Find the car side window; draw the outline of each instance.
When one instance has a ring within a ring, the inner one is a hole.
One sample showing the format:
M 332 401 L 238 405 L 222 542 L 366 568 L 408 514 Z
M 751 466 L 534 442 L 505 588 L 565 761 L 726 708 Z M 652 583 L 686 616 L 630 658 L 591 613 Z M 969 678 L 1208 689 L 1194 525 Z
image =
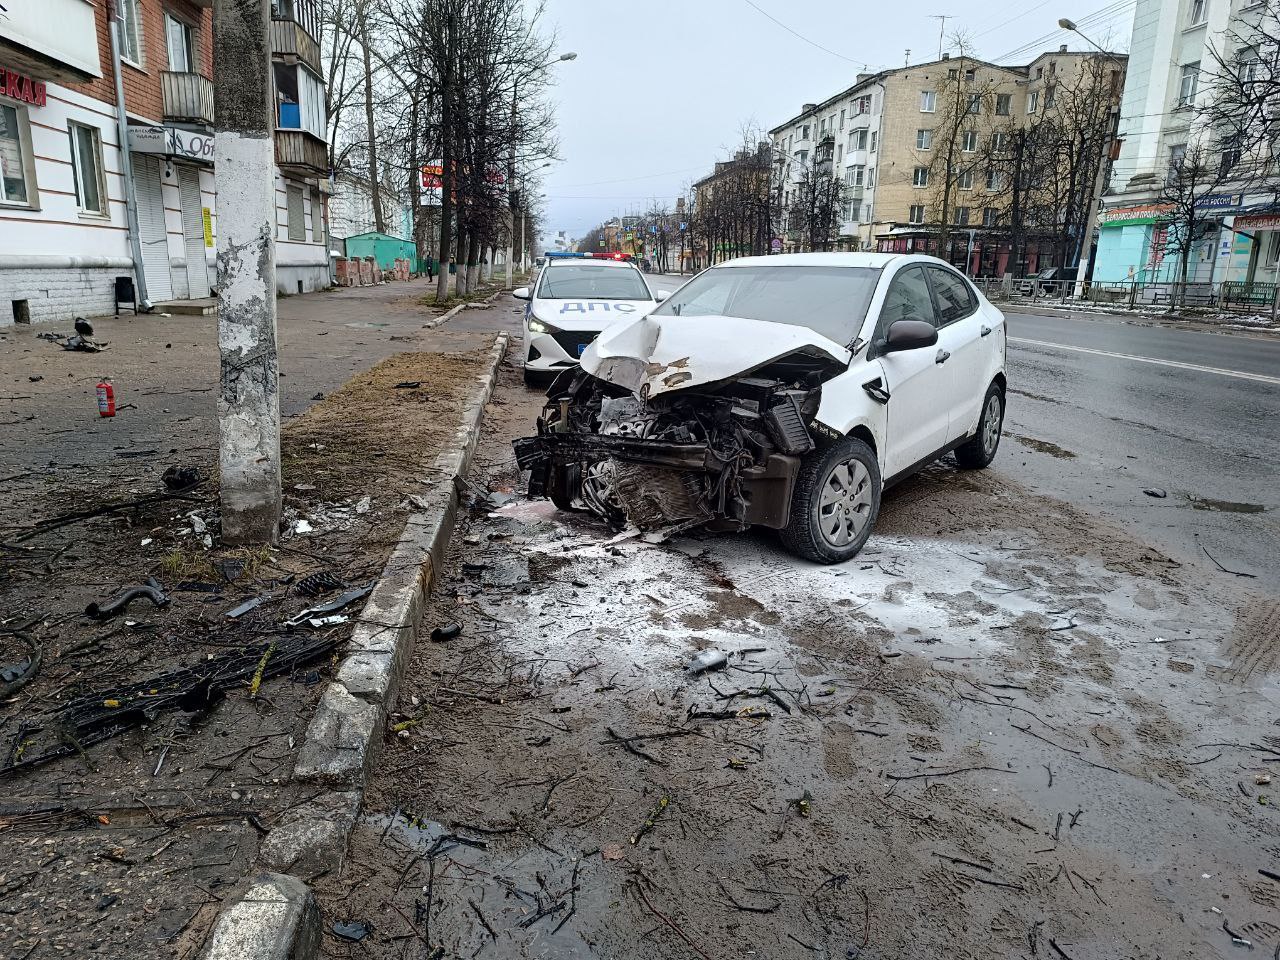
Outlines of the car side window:
M 941 327 L 972 314 L 976 308 L 976 300 L 967 283 L 961 277 L 944 268 L 931 266 L 927 268 L 937 301 L 939 317 L 937 326 Z
M 889 325 L 898 320 L 907 319 L 917 319 L 937 325 L 934 305 L 924 271 L 920 265 L 911 265 L 899 271 L 892 280 L 884 301 L 877 324 L 875 340 L 886 335 Z

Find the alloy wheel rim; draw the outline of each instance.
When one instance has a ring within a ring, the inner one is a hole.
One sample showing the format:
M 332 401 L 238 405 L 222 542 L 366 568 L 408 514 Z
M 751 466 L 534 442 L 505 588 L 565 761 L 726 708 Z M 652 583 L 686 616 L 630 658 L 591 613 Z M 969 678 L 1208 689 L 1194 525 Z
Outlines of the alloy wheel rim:
M 844 547 L 858 538 L 869 522 L 872 502 L 872 486 L 869 472 L 864 464 L 856 458 L 850 458 L 834 465 L 823 481 L 818 504 L 818 524 L 824 540 L 833 547 Z
M 993 394 L 988 400 L 983 423 L 983 446 L 985 454 L 989 456 L 994 454 L 999 436 L 1001 424 L 1001 404 L 998 394 Z

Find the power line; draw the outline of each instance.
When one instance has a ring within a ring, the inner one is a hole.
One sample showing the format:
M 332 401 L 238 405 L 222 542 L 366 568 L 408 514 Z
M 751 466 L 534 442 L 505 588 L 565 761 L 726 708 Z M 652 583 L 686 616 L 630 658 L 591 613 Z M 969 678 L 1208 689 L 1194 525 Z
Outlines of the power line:
M 1096 26 L 1127 14 L 1129 8 L 1136 6 L 1136 0 L 1119 0 L 1082 17 L 1077 24 L 1082 27 Z M 1071 32 L 1060 28 L 1024 44 L 1007 53 L 992 58 L 992 63 L 1023 56 L 1031 51 L 1044 46 L 1063 34 Z
M 849 58 L 818 43 L 799 33 L 786 24 L 774 17 L 751 0 L 744 0 L 748 5 L 786 31 L 806 43 L 826 53 L 853 64 L 857 64 L 865 68 L 866 63 Z

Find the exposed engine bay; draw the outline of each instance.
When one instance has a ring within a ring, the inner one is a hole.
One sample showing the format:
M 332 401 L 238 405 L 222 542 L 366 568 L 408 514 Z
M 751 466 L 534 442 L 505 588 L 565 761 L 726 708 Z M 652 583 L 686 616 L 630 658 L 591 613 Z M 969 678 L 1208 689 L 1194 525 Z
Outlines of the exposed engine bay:
M 839 436 L 814 419 L 820 403 L 822 380 L 835 370 L 815 357 L 793 354 L 730 381 L 648 396 L 643 388 L 639 394 L 578 369 L 566 371 L 553 383 L 538 423 L 538 435 L 513 442 L 520 469 L 530 470 L 529 497 L 549 497 L 562 509 L 581 508 L 615 523 L 630 522 L 642 530 L 681 529 L 703 525 L 719 530 L 740 530 L 754 524 L 779 529 L 788 524 L 793 490 L 803 456 Z

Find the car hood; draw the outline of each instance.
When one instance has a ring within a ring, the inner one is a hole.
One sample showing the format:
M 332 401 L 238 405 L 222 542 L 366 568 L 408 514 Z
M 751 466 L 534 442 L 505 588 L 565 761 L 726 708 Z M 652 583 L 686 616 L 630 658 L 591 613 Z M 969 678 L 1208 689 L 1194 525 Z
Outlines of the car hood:
M 589 374 L 647 397 L 675 390 L 716 383 L 747 375 L 777 360 L 797 354 L 812 357 L 827 364 L 847 366 L 852 356 L 848 350 L 807 327 L 722 316 L 677 317 L 673 316 L 649 317 L 612 327 L 600 335 L 582 355 L 581 368 Z
M 555 327 L 565 330 L 599 330 L 606 326 L 643 316 L 658 306 L 657 301 L 589 300 L 534 299 L 531 303 L 531 314 L 538 319 Z

